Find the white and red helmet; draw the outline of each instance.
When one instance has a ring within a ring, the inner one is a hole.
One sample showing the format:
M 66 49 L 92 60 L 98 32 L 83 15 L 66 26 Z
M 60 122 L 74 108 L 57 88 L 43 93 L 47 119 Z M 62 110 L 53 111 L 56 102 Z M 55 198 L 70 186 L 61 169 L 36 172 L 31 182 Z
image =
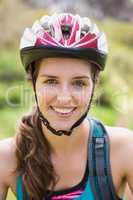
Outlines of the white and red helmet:
M 42 58 L 55 57 L 69 57 L 85 59 L 95 64 L 100 70 L 104 69 L 108 51 L 107 45 L 106 38 L 103 32 L 100 32 L 96 25 L 97 24 L 92 23 L 90 19 L 85 17 L 81 17 L 78 15 L 74 15 L 66 13 L 59 14 L 54 14 L 51 16 L 44 16 L 39 20 L 35 21 L 31 28 L 26 28 L 20 42 L 20 53 L 22 62 L 26 70 L 28 70 L 28 66 L 32 63 Z

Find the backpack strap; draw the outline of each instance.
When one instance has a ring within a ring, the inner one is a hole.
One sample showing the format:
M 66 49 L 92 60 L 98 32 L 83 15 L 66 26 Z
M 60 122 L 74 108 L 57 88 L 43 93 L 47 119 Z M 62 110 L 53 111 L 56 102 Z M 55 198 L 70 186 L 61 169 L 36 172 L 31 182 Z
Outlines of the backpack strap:
M 22 182 L 22 180 L 20 174 L 17 178 L 17 183 L 16 187 L 17 195 L 17 200 L 24 200 L 23 195 Z
M 109 155 L 109 139 L 106 131 L 102 123 L 99 121 L 95 119 L 90 119 L 91 131 L 90 136 L 90 140 L 88 149 L 89 153 L 89 165 L 90 181 L 93 192 L 96 200 L 117 200 L 119 199 L 116 194 L 113 188 L 113 184 L 111 180 L 110 166 Z
M 30 200 L 28 193 L 27 193 L 22 180 L 22 176 L 20 174 L 17 178 L 17 184 L 16 188 L 17 194 L 17 200 Z
M 79 196 L 73 199 L 74 200 L 95 200 L 92 190 L 91 190 L 89 178 L 88 179 L 86 183 L 86 186 L 84 192 Z

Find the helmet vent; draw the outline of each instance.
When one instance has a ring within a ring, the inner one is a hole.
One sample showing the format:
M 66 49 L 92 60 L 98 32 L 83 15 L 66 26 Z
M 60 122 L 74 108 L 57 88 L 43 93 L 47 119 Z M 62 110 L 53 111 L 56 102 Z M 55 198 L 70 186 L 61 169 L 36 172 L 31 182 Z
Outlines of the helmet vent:
M 90 31 L 90 27 L 88 25 L 84 24 L 84 25 L 81 29 L 81 38 Z
M 71 26 L 69 25 L 62 25 L 61 28 L 64 39 L 67 40 L 69 38 L 70 34 Z

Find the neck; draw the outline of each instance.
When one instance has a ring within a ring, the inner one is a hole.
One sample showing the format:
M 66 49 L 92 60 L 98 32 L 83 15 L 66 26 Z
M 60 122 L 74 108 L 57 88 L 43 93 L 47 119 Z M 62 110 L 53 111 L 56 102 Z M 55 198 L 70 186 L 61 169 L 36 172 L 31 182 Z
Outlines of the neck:
M 49 142 L 53 150 L 53 153 L 56 154 L 65 154 L 65 155 L 70 153 L 76 149 L 79 149 L 79 147 L 83 147 L 83 145 L 85 145 L 88 139 L 90 130 L 90 126 L 87 117 L 79 126 L 73 129 L 72 135 L 68 136 L 64 135 L 60 136 L 55 135 L 50 131 L 43 125 L 42 124 L 42 129 L 45 136 Z

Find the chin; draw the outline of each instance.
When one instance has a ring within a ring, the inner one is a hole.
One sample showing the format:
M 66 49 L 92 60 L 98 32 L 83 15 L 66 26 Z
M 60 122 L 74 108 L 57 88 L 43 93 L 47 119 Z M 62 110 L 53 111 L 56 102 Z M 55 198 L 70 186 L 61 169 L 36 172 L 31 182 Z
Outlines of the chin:
M 52 111 L 54 110 L 48 109 L 47 112 L 46 111 L 44 115 L 45 117 L 50 123 L 50 124 L 54 129 L 59 130 L 69 130 L 72 126 L 83 114 L 83 111 L 82 113 L 80 108 L 80 110 L 78 109 L 74 110 L 73 113 L 72 113 L 69 115 L 61 115 L 55 112 Z
M 59 121 L 61 122 L 54 121 L 56 122 L 54 122 L 52 123 L 51 121 L 51 125 L 54 129 L 59 130 L 69 130 L 73 124 L 73 123 L 69 121 L 68 123 L 64 122 Z

